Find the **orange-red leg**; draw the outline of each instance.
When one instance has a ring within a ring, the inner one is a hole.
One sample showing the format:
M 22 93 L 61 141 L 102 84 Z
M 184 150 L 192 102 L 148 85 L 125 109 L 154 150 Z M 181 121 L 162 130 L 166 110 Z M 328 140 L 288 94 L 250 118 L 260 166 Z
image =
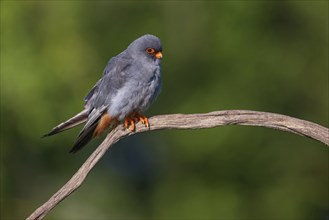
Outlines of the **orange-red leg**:
M 143 124 L 147 127 L 151 126 L 149 124 L 149 123 L 148 119 L 145 115 L 137 114 L 138 117 L 142 124 Z
M 125 120 L 124 125 L 126 129 L 128 129 L 133 132 L 134 130 L 135 132 L 135 124 L 139 122 L 139 121 L 147 127 L 150 127 L 149 122 L 147 117 L 139 113 L 134 113 L 131 115 L 126 117 Z
M 132 133 L 135 129 L 135 120 L 131 117 L 129 116 L 125 118 L 125 120 L 124 124 L 126 129 L 129 129 Z

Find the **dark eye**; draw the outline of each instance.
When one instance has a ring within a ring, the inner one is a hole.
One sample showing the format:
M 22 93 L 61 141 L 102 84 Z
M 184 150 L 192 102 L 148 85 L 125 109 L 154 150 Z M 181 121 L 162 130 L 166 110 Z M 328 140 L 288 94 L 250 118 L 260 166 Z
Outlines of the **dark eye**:
M 147 48 L 146 51 L 148 54 L 154 54 L 155 52 L 156 51 L 152 48 Z

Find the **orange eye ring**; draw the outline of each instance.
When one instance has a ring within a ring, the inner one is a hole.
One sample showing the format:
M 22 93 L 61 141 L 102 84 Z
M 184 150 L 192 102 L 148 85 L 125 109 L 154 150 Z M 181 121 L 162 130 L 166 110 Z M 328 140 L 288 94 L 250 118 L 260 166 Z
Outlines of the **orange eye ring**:
M 145 51 L 149 54 L 154 54 L 155 52 L 156 51 L 152 48 L 147 48 Z

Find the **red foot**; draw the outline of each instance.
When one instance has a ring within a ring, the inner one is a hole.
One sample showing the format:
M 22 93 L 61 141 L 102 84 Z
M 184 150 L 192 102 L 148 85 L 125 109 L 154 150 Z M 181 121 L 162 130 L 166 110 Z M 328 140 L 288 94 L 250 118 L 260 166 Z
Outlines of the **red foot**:
M 138 123 L 139 121 L 147 127 L 150 127 L 149 122 L 147 117 L 143 115 L 138 113 L 135 113 L 125 118 L 125 120 L 124 124 L 125 128 L 130 130 L 131 132 L 135 131 L 135 123 Z

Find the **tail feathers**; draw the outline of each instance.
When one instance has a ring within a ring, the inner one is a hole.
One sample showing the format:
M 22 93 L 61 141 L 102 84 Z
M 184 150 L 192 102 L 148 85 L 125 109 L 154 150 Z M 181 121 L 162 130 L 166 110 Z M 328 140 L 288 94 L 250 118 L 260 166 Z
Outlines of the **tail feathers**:
M 50 132 L 42 136 L 42 138 L 44 137 L 51 136 L 53 135 L 61 132 L 74 127 L 87 121 L 88 117 L 88 114 L 89 110 L 85 109 L 73 117 L 62 123 L 53 128 Z
M 83 148 L 88 142 L 92 140 L 93 136 L 93 132 L 97 125 L 97 122 L 90 127 L 83 133 L 79 135 L 77 140 L 72 148 L 69 152 L 70 153 L 75 153 Z
M 78 151 L 84 147 L 87 143 L 95 137 L 97 137 L 101 135 L 107 128 L 113 129 L 118 123 L 116 119 L 112 118 L 106 113 L 103 112 L 106 111 L 106 107 L 104 108 L 98 109 L 94 109 L 90 114 L 87 122 L 85 126 L 80 133 L 77 140 L 72 148 L 69 152 L 74 153 Z

